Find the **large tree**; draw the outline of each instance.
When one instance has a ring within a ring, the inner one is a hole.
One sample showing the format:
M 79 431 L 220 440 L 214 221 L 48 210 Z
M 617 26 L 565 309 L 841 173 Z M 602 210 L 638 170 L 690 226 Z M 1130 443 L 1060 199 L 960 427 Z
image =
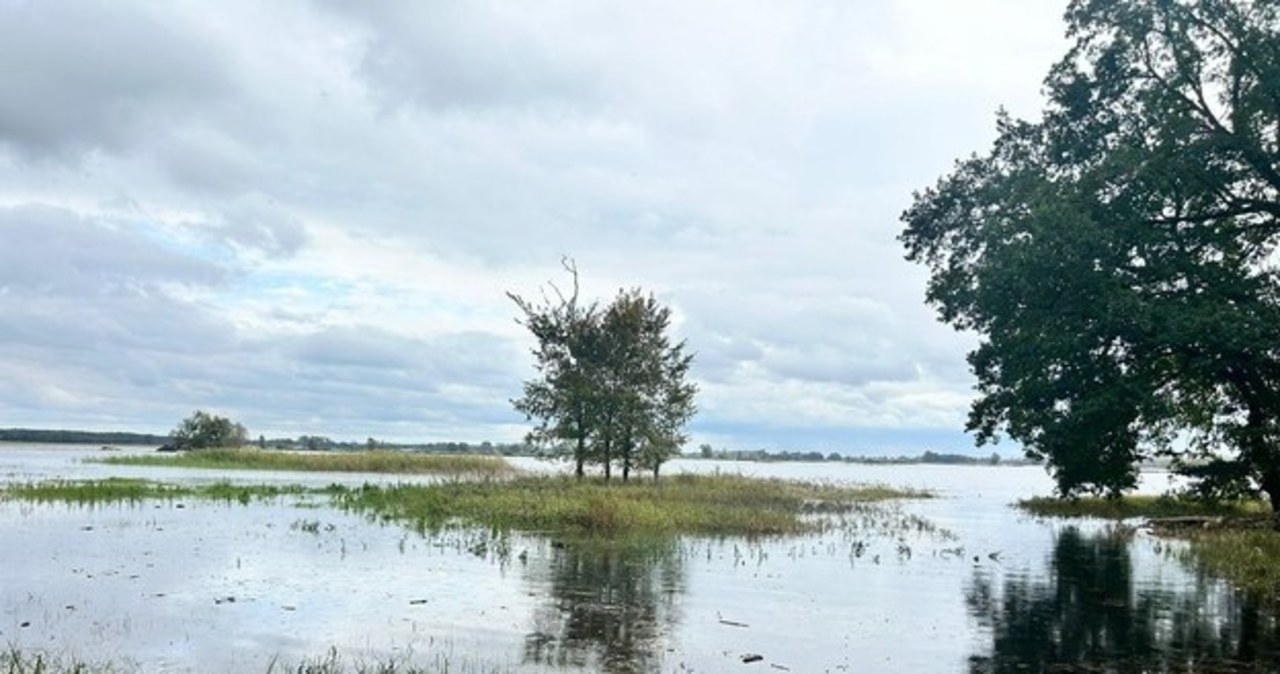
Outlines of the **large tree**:
M 1021 443 L 1030 457 L 1047 459 L 1063 495 L 1085 492 L 1117 494 L 1136 483 L 1136 463 L 1157 453 L 1206 462 L 1212 488 L 1259 489 L 1280 507 L 1280 279 L 1275 268 L 1280 233 L 1280 3 L 1268 0 L 1073 0 L 1065 14 L 1073 46 L 1046 78 L 1047 108 L 1038 122 L 999 118 L 997 142 L 989 153 L 962 161 L 934 187 L 919 193 L 903 216 L 908 259 L 927 265 L 931 273 L 927 296 L 948 324 L 978 333 L 981 343 L 969 357 L 980 392 L 968 421 L 981 443 L 1005 433 Z
M 549 455 L 573 460 L 577 477 L 583 476 L 586 464 L 599 464 L 607 480 L 617 465 L 625 481 L 637 467 L 651 470 L 656 480 L 661 464 L 676 454 L 685 439 L 683 428 L 695 411 L 696 386 L 686 379 L 693 356 L 686 351 L 684 342 L 672 343 L 667 334 L 672 312 L 639 290 L 621 291 L 605 309 L 579 300 L 577 271 L 570 261 L 564 265 L 573 278 L 572 292 L 564 293 L 554 286 L 538 303 L 509 293 L 523 315 L 518 321 L 530 330 L 537 342 L 533 350 L 538 376 L 525 382 L 523 396 L 512 404 L 536 425 L 527 437 L 529 443 L 547 448 Z

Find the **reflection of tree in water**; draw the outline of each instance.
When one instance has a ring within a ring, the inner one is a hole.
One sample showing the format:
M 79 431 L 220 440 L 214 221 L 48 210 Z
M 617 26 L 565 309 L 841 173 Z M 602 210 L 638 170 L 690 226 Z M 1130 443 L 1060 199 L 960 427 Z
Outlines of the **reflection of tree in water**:
M 549 594 L 547 604 L 534 610 L 534 631 L 526 637 L 525 661 L 560 666 L 594 666 L 609 672 L 639 672 L 657 669 L 664 637 L 677 622 L 676 599 L 684 591 L 685 571 L 677 540 L 641 545 L 613 545 L 602 543 L 584 543 L 552 548 L 544 564 L 530 567 L 530 575 L 545 584 Z
M 1019 576 L 1007 580 L 999 593 L 990 577 L 978 570 L 965 596 L 971 615 L 993 635 L 992 655 L 971 658 L 971 672 L 1083 671 L 1116 672 L 1243 672 L 1280 670 L 1280 640 L 1274 615 L 1255 597 L 1237 593 L 1218 581 L 1202 580 L 1183 586 L 1135 585 L 1129 538 L 1109 532 L 1086 537 L 1073 527 L 1060 532 L 1052 554 L 1048 579 Z

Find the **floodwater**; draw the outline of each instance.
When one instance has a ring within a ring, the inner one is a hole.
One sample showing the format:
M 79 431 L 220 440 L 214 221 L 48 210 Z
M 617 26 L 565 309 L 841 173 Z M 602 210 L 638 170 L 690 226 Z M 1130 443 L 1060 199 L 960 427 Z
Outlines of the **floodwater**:
M 193 500 L 93 507 L 0 502 L 0 645 L 148 671 L 264 672 L 335 654 L 348 664 L 393 662 L 449 672 L 1037 672 L 1280 671 L 1280 636 L 1272 608 L 1178 562 L 1178 545 L 1114 523 L 1041 521 L 1007 507 L 1016 498 L 1050 493 L 1052 484 L 1040 467 L 883 466 L 676 461 L 670 471 L 727 471 L 753 475 L 891 484 L 935 490 L 940 498 L 907 502 L 826 534 L 761 540 L 693 538 L 624 545 L 468 530 L 423 534 L 334 509 L 326 501 L 291 498 L 245 505 Z M 407 481 L 403 476 L 192 471 L 85 463 L 95 448 L 0 445 L 0 481 L 127 476 L 182 482 L 228 479 L 248 483 L 352 484 Z M 1164 490 L 1167 475 L 1144 474 L 1143 490 Z M 951 535 L 913 526 L 922 517 Z M 523 468 L 549 470 L 548 464 L 517 460 Z

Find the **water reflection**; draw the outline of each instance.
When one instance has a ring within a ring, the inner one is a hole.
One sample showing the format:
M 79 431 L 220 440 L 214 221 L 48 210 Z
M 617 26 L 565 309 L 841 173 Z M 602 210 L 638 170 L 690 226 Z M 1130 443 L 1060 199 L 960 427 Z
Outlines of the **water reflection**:
M 554 543 L 549 555 L 538 562 L 531 562 L 527 573 L 535 584 L 546 589 L 545 602 L 534 610 L 530 634 L 525 637 L 524 655 L 525 663 L 589 668 L 593 671 L 625 673 L 658 670 L 668 635 L 673 634 L 679 622 L 679 599 L 685 589 L 686 571 L 678 540 L 623 545 L 602 542 Z
M 1021 575 L 1008 578 L 999 589 L 987 571 L 976 570 L 965 594 L 969 613 L 991 637 L 990 654 L 970 658 L 971 673 L 1040 671 L 1067 672 L 1247 672 L 1280 670 L 1280 638 L 1275 615 L 1254 596 L 1236 592 L 1220 581 L 1188 577 L 1174 582 L 1136 578 L 1132 532 L 1114 530 L 1088 535 L 1071 526 L 1059 532 L 1048 561 L 1047 577 Z

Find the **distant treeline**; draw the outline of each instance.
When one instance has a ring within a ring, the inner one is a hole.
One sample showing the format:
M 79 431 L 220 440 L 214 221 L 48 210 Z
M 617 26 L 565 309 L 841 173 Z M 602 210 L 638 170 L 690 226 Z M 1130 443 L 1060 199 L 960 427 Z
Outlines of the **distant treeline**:
M 847 456 L 836 452 L 824 453 L 817 451 L 718 450 L 704 443 L 696 453 L 684 454 L 683 458 L 693 458 L 769 462 L 826 462 L 875 464 L 1025 465 L 1032 462 L 1022 459 L 1002 459 L 997 453 L 984 457 L 928 451 L 916 456 Z M 250 443 L 265 449 L 328 451 L 353 451 L 378 449 L 432 453 L 516 456 L 538 456 L 536 450 L 525 443 L 459 442 L 400 443 L 380 441 L 371 437 L 364 441 L 336 441 L 324 436 L 302 435 L 295 438 L 267 438 L 261 435 Z M 0 442 L 17 442 L 63 444 L 135 445 L 162 445 L 172 442 L 170 436 L 138 433 L 65 430 L 0 429 Z
M 168 436 L 123 432 L 109 432 L 62 430 L 19 429 L 0 429 L 0 442 L 15 442 L 65 444 L 137 445 L 161 445 L 169 440 Z
M 266 438 L 261 436 L 250 443 L 263 448 L 328 451 L 349 451 L 377 449 L 439 453 L 473 454 L 532 455 L 532 449 L 521 443 L 506 444 L 485 442 L 479 443 L 454 442 L 414 443 L 394 443 L 381 441 L 370 438 L 363 442 L 335 441 L 323 436 L 302 435 L 296 438 Z M 164 445 L 173 442 L 173 437 L 163 435 L 123 432 L 103 432 L 102 431 L 15 429 L 0 429 L 0 442 L 13 442 L 57 444 L 140 445 Z
M 1024 465 L 1031 463 L 1023 459 L 1003 459 L 995 453 L 985 457 L 978 457 L 960 454 L 928 451 L 916 456 L 848 456 L 836 452 L 824 453 L 816 451 L 784 451 L 772 452 L 765 450 L 717 450 L 704 443 L 696 454 L 685 454 L 686 458 L 693 458 L 769 462 L 829 462 L 890 465 L 909 464 L 986 465 Z
M 323 436 L 302 435 L 295 438 L 270 438 L 260 437 L 252 443 L 263 448 L 321 451 L 391 450 L 433 453 L 498 455 L 509 456 L 532 455 L 533 449 L 522 443 L 498 443 L 484 442 L 478 443 L 456 442 L 406 443 L 388 442 L 370 438 L 363 442 L 349 441 L 336 441 Z

